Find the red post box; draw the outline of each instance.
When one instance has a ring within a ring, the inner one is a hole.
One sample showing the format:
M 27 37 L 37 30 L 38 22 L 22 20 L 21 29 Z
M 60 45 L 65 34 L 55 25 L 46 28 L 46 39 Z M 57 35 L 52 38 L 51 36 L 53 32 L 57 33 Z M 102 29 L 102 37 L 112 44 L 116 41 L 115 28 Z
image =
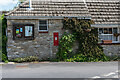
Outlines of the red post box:
M 58 46 L 59 42 L 59 36 L 58 32 L 54 32 L 53 35 L 54 35 L 53 40 L 54 38 L 54 46 Z

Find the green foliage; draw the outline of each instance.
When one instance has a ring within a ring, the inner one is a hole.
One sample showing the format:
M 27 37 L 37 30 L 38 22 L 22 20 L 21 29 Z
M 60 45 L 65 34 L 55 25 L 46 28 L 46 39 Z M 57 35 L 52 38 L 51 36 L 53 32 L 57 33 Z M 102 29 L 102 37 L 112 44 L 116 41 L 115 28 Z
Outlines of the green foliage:
M 68 29 L 72 31 L 72 34 L 69 34 L 74 36 L 74 38 L 72 37 L 68 39 L 67 37 L 69 36 L 63 35 L 63 36 L 60 41 L 59 49 L 57 50 L 59 50 L 57 54 L 58 56 L 56 57 L 60 60 L 63 60 L 73 62 L 73 61 L 78 62 L 82 62 L 87 61 L 87 62 L 91 61 L 89 62 L 94 61 L 105 61 L 109 60 L 108 57 L 107 57 L 104 55 L 102 47 L 99 45 L 98 44 L 98 34 L 97 29 L 90 27 L 92 26 L 90 25 L 95 23 L 91 20 L 79 20 L 75 18 L 69 19 L 70 18 L 65 18 L 63 22 L 64 26 L 63 28 L 66 29 Z M 79 48 L 77 54 L 78 55 L 71 56 L 69 57 L 70 54 L 68 53 L 70 53 L 69 50 L 72 51 L 71 48 L 72 50 L 72 45 L 75 41 L 76 39 L 79 43 Z M 64 41 L 64 37 L 66 37 L 65 39 Z M 75 40 L 72 40 L 73 39 Z
M 100 58 L 92 57 L 88 57 L 82 54 L 78 54 L 76 55 L 71 58 L 66 59 L 65 61 L 68 62 L 92 62 L 105 61 L 109 61 L 109 57 L 106 57 L 104 54 L 104 57 Z
M 22 58 L 18 58 L 11 60 L 11 61 L 19 63 L 26 62 L 30 62 L 39 61 L 39 58 L 34 56 L 30 56 L 28 57 Z
M 120 61 L 120 56 L 116 55 L 114 56 L 109 57 L 111 61 Z
M 1 27 L 2 23 L 2 20 L 0 19 L 0 61 L 2 61 L 2 25 Z M 0 15 L 0 18 L 1 18 L 2 15 Z
M 7 61 L 7 56 L 6 55 L 2 53 L 2 61 L 5 61 L 3 62 Z
M 4 17 L 4 15 L 1 16 L 1 22 L 2 20 L 1 24 L 2 22 L 2 36 L 0 36 L 2 39 L 2 61 L 5 61 L 3 62 L 8 61 L 7 56 L 6 45 L 7 41 L 6 32 L 7 25 L 7 21 Z
M 69 56 L 71 52 L 72 53 L 73 50 L 72 49 L 73 44 L 75 40 L 75 36 L 73 34 L 69 34 L 65 33 L 60 40 L 59 47 L 59 49 L 57 50 L 59 50 L 57 54 L 57 58 L 58 56 L 59 60 L 63 60 L 69 57 L 68 54 Z

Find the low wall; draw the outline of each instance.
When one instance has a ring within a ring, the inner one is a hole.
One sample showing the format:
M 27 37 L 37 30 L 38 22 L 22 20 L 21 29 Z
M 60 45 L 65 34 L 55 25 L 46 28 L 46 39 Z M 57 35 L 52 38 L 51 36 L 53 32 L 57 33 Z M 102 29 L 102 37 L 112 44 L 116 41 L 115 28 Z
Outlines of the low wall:
M 118 55 L 120 56 L 120 44 L 118 45 L 102 45 L 105 55 L 109 56 L 113 56 Z

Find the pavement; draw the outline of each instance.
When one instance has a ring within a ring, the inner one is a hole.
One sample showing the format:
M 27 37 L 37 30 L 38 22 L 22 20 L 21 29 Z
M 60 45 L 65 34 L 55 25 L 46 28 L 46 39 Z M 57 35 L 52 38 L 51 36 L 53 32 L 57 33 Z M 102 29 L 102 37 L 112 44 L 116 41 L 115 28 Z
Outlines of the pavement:
M 2 67 L 2 78 L 118 78 L 118 65 L 119 65 L 117 61 L 115 62 L 73 62 L 75 63 L 69 62 L 42 62 L 36 63 L 38 62 L 34 63 L 21 63 L 17 64 L 10 62 L 12 63 L 7 64 L 3 64 Z
M 0 80 L 2 79 L 2 67 L 0 63 Z

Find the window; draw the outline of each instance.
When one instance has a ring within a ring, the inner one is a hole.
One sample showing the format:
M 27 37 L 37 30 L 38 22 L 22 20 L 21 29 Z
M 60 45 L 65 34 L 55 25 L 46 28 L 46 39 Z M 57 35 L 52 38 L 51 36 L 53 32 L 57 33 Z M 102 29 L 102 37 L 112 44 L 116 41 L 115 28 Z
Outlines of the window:
M 39 23 L 39 31 L 48 31 L 48 25 L 47 20 L 40 20 Z
M 119 38 L 113 35 L 117 33 L 118 33 L 118 28 L 98 28 L 99 36 L 99 40 L 100 44 L 103 40 L 111 40 L 114 44 L 114 42 L 118 42 L 119 40 Z
M 113 32 L 114 34 L 117 33 L 118 33 L 118 32 L 117 28 L 113 28 Z
M 33 39 L 34 37 L 34 25 L 32 24 L 14 24 L 13 27 L 13 39 L 19 39 L 17 40 L 24 39 Z

